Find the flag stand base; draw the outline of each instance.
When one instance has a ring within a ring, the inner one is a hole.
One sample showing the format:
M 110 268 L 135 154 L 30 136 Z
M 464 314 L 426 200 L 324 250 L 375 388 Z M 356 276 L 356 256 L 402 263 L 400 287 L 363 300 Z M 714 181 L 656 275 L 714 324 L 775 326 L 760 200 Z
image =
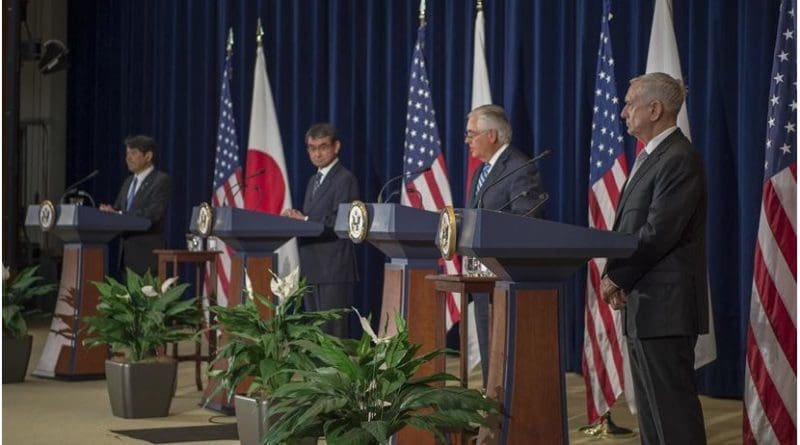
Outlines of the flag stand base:
M 587 436 L 591 436 L 597 438 L 603 438 L 618 439 L 635 437 L 636 434 L 630 429 L 618 426 L 612 420 L 609 412 L 607 412 L 595 423 L 579 428 L 580 432 Z

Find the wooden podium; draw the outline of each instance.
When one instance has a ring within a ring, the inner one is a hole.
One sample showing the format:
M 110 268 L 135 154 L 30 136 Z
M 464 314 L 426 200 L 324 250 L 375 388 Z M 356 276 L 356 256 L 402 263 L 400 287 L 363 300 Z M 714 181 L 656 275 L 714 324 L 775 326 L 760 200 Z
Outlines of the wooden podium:
M 235 253 L 231 257 L 231 268 L 228 292 L 228 304 L 241 304 L 248 278 L 254 292 L 272 299 L 270 287 L 271 276 L 269 270 L 275 270 L 273 264 L 278 264 L 275 251 L 294 237 L 315 237 L 320 235 L 325 227 L 321 223 L 310 221 L 303 221 L 265 213 L 230 207 L 213 208 L 213 218 L 212 235 L 222 240 Z M 208 408 L 230 414 L 234 409 L 233 402 L 227 403 L 227 394 L 220 392 L 213 396 L 218 384 L 210 378 L 202 397 L 202 403 Z M 193 208 L 190 231 L 199 234 L 197 224 L 200 206 Z M 272 310 L 259 304 L 259 311 L 264 318 L 272 318 Z M 224 332 L 220 341 L 220 347 L 225 341 Z
M 446 301 L 437 297 L 434 285 L 426 276 L 438 273 L 439 250 L 434 243 L 439 217 L 437 213 L 396 204 L 366 203 L 368 215 L 368 229 L 366 240 L 390 258 L 384 269 L 383 297 L 379 329 L 388 325 L 388 334 L 396 333 L 395 313 L 401 313 L 406 320 L 410 342 L 421 345 L 420 354 L 446 347 L 445 321 Z M 436 443 L 435 437 L 430 433 L 406 427 L 398 433 L 397 443 L 423 445 Z M 350 204 L 340 204 L 334 229 L 340 238 L 349 238 L 348 231 Z M 445 358 L 443 354 L 420 368 L 419 375 L 445 372 Z
M 498 278 L 493 296 L 492 326 L 487 394 L 500 402 L 502 409 L 500 423 L 495 429 L 481 428 L 478 444 L 526 444 L 537 443 L 557 445 L 568 441 L 563 365 L 562 322 L 560 299 L 564 292 L 564 282 L 591 258 L 598 257 L 612 258 L 629 256 L 637 246 L 637 239 L 628 235 L 478 209 L 460 209 L 457 238 L 457 252 L 479 258 Z
M 92 207 L 62 204 L 54 206 L 55 214 L 49 216 L 55 220 L 50 230 L 42 226 L 40 219 L 41 205 L 32 205 L 28 207 L 25 223 L 27 229 L 50 231 L 64 241 L 63 262 L 58 297 L 50 330 L 40 359 L 32 374 L 36 376 L 64 379 L 82 379 L 105 378 L 104 364 L 108 354 L 104 347 L 85 347 L 82 342 L 87 336 L 84 331 L 84 317 L 96 315 L 96 307 L 99 302 L 99 292 L 92 282 L 103 280 L 107 274 L 108 260 L 108 242 L 123 232 L 138 232 L 148 230 L 151 221 L 140 217 L 104 212 Z M 46 208 L 44 213 L 50 213 Z

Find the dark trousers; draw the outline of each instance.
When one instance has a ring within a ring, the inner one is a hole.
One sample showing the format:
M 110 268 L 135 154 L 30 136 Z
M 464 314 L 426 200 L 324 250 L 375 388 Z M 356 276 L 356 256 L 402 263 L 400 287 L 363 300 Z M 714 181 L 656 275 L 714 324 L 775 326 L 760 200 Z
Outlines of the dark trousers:
M 698 398 L 694 368 L 694 348 L 697 336 L 685 337 L 631 338 L 627 340 L 637 407 L 641 442 L 645 445 L 657 444 L 662 445 L 705 445 L 706 441 L 702 409 Z
M 333 309 L 349 309 L 353 305 L 354 283 L 335 283 L 333 284 L 313 284 L 311 287 L 311 292 L 305 296 L 304 301 L 305 309 L 309 311 L 321 311 Z M 349 338 L 349 314 L 344 314 L 341 319 L 328 322 L 322 325 L 322 330 L 331 335 L 341 338 Z
M 478 340 L 481 360 L 481 366 L 483 378 L 483 386 L 486 387 L 488 377 L 489 363 L 489 294 L 481 293 L 472 294 L 475 310 L 476 332 Z

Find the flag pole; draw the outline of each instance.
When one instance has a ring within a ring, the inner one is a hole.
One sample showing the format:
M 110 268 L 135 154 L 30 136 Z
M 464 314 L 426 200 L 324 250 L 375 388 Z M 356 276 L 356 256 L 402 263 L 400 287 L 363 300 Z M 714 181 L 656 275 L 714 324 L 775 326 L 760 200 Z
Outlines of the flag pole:
M 425 13 L 426 7 L 426 0 L 421 0 L 420 5 L 419 14 L 420 26 L 424 26 L 426 23 L 426 11 Z
M 476 11 L 478 12 L 483 11 L 483 0 L 477 0 L 476 7 Z
M 260 17 L 257 20 L 257 32 L 256 39 L 258 46 L 262 46 L 262 44 L 264 33 Z
M 226 52 L 228 56 L 232 55 L 234 40 L 232 26 L 229 30 L 226 48 Z

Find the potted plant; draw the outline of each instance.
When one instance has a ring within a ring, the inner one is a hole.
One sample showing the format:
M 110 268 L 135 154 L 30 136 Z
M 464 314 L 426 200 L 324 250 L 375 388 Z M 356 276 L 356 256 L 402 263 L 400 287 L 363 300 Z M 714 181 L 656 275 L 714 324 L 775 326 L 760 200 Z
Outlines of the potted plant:
M 297 369 L 305 370 L 314 369 L 318 364 L 308 351 L 296 345 L 301 340 L 315 343 L 328 336 L 319 328 L 323 323 L 340 318 L 348 310 L 342 309 L 314 312 L 302 312 L 302 300 L 309 288 L 305 281 L 299 278 L 299 269 L 295 268 L 291 273 L 284 277 L 273 276 L 270 284 L 277 303 L 248 290 L 242 304 L 225 307 L 211 307 L 216 316 L 216 323 L 211 329 L 221 331 L 227 341 L 218 351 L 210 366 L 209 376 L 220 380 L 215 392 L 223 390 L 227 391 L 229 401 L 234 396 L 239 438 L 242 444 L 261 444 L 266 433 L 274 419 L 267 401 L 268 396 L 291 380 L 294 373 L 286 371 Z M 273 317 L 263 319 L 259 311 L 259 304 L 272 309 Z M 316 437 L 308 441 L 316 444 Z M 329 342 L 339 342 L 330 338 Z
M 53 292 L 57 287 L 53 284 L 44 284 L 42 277 L 36 275 L 38 265 L 24 269 L 9 283 L 9 272 L 7 268 L 3 267 L 3 289 L 2 306 L 3 318 L 2 322 L 3 342 L 3 379 L 3 383 L 11 383 L 24 381 L 27 371 L 32 345 L 32 336 L 28 334 L 28 327 L 26 318 L 36 312 L 35 310 L 26 310 L 25 304 L 34 297 L 47 295 Z
M 104 282 L 94 282 L 100 293 L 100 302 L 97 307 L 98 315 L 86 318 L 87 334 L 94 335 L 83 342 L 88 346 L 109 345 L 113 357 L 105 361 L 105 371 L 112 412 L 115 416 L 127 418 L 160 417 L 167 416 L 174 391 L 177 368 L 177 361 L 160 353 L 166 344 L 193 338 L 200 314 L 193 299 L 181 300 L 188 283 L 173 286 L 177 278 L 167 279 L 162 283 L 148 271 L 144 276 L 140 276 L 128 268 L 125 285 L 110 277 L 106 277 Z
M 268 432 L 265 443 L 277 445 L 290 438 L 310 436 L 324 436 L 328 445 L 387 444 L 395 433 L 407 426 L 430 431 L 445 444 L 444 429 L 470 429 L 473 424 L 488 425 L 487 416 L 498 414 L 497 404 L 483 396 L 479 391 L 458 386 L 445 386 L 444 382 L 458 380 L 453 375 L 442 373 L 424 376 L 414 376 L 422 365 L 447 351 L 439 350 L 417 355 L 420 346 L 410 343 L 404 319 L 396 315 L 397 335 L 390 337 L 377 338 L 367 320 L 360 318 L 364 333 L 360 341 L 344 342 L 345 348 L 325 337 L 319 342 L 301 341 L 301 345 L 325 364 L 317 369 L 297 371 L 301 380 L 288 383 L 275 390 L 271 400 L 277 419 Z

